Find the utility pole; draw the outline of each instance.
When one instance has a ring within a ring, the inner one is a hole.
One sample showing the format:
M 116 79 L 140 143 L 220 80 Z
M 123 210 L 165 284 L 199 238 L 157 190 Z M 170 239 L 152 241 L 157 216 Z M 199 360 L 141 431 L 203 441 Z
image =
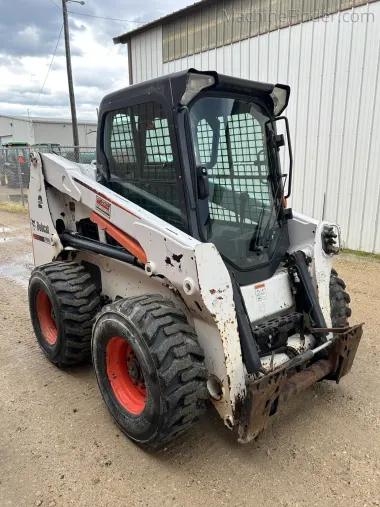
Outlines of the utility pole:
M 62 0 L 62 5 L 64 28 L 65 47 L 66 53 L 66 61 L 68 82 L 71 113 L 72 120 L 73 140 L 74 147 L 79 147 L 79 139 L 75 99 L 73 81 L 72 73 L 71 56 L 69 33 L 68 15 L 67 8 L 67 2 L 76 0 Z M 79 161 L 79 149 L 74 149 L 74 154 L 76 163 Z M 77 3 L 84 5 L 84 2 L 78 1 Z

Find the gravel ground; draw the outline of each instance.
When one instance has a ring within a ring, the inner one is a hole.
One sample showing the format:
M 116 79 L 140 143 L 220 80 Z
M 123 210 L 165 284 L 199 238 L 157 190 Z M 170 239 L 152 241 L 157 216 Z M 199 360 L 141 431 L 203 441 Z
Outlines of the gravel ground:
M 378 310 L 380 279 L 380 262 L 342 255 L 335 264 L 341 276 L 346 280 L 352 297 L 353 323 L 366 322 L 365 333 L 352 373 L 343 380 L 340 386 L 324 381 L 290 401 L 271 422 L 267 431 L 255 442 L 243 447 L 237 444 L 235 435 L 226 430 L 212 409 L 192 431 L 167 450 L 155 455 L 145 453 L 122 435 L 114 424 L 101 398 L 91 366 L 62 372 L 48 362 L 38 348 L 29 319 L 27 295 L 27 278 L 33 262 L 27 215 L 13 215 L 0 212 L 0 425 L 0 506 L 126 506 L 191 506 L 196 505 L 221 506 L 225 505 L 282 507 L 339 506 L 380 506 L 380 404 L 379 399 L 380 343 L 377 331 L 380 327 L 380 314 Z

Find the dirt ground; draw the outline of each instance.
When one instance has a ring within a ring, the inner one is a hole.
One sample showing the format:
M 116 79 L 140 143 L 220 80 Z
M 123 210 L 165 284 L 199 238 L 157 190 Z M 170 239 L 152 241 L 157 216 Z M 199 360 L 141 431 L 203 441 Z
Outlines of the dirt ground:
M 113 422 L 101 398 L 91 366 L 62 372 L 45 359 L 35 340 L 29 318 L 27 296 L 27 279 L 33 263 L 27 216 L 0 213 L 0 506 L 113 506 L 221 506 L 225 505 L 282 507 L 339 506 L 380 506 L 380 342 L 378 332 L 380 325 L 379 299 L 380 262 L 342 255 L 335 264 L 340 274 L 346 281 L 352 297 L 353 323 L 366 322 L 365 333 L 352 373 L 339 385 L 323 382 L 295 398 L 272 420 L 267 431 L 257 442 L 244 446 L 237 444 L 235 435 L 226 429 L 211 409 L 194 429 L 170 448 L 154 455 L 144 452 L 122 435 Z

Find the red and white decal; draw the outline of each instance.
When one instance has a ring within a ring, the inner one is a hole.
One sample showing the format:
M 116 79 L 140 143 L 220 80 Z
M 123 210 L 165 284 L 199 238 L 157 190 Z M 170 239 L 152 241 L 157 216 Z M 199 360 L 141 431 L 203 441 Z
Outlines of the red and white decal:
M 267 299 L 267 292 L 266 288 L 265 283 L 261 283 L 263 284 L 259 284 L 254 287 L 255 289 L 256 299 L 258 303 Z
M 111 216 L 111 203 L 98 195 L 96 195 L 96 210 L 108 218 L 112 217 Z

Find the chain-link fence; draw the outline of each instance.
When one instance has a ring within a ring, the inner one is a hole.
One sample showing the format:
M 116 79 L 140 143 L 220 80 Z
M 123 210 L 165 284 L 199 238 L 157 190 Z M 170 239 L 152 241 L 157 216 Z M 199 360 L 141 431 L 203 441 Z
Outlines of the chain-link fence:
M 27 207 L 27 189 L 29 182 L 30 171 L 29 160 L 29 148 L 25 147 L 20 148 L 0 148 L 0 203 L 6 203 L 10 207 L 20 205 L 18 206 Z
M 43 153 L 53 153 L 61 156 L 71 161 L 86 164 L 91 164 L 96 158 L 96 147 L 85 147 L 81 146 L 77 147 L 71 146 L 65 146 L 57 145 L 51 144 L 53 145 L 43 145 L 36 147 L 30 148 Z
M 16 147 L 0 148 L 0 204 L 3 209 L 10 209 L 20 207 L 27 208 L 28 204 L 28 195 L 27 190 L 29 185 L 30 171 L 30 151 L 33 150 L 44 153 L 54 153 L 74 162 L 85 164 L 91 164 L 96 158 L 96 147 L 83 147 L 63 146 L 51 144 L 47 144 L 34 147 Z

